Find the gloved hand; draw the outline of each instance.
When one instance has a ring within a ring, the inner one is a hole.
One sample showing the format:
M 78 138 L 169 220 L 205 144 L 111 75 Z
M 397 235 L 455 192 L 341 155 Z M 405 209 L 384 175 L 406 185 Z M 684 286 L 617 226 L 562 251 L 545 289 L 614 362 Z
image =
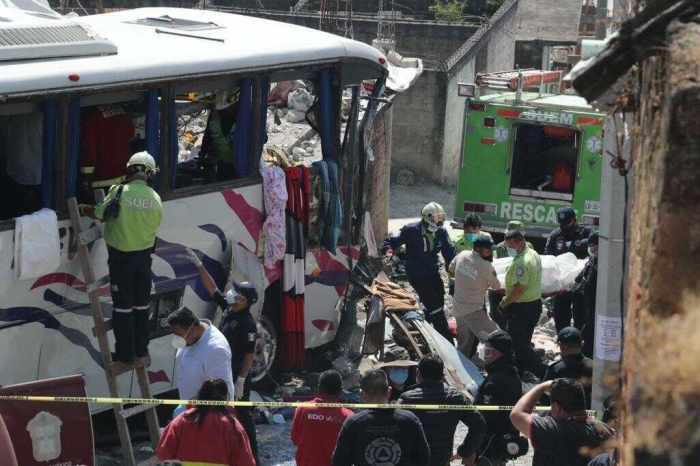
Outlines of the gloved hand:
M 506 300 L 505 296 L 500 302 L 498 307 L 500 310 L 504 310 L 508 305 L 506 301 Z
M 239 400 L 243 397 L 244 389 L 245 378 L 239 376 L 236 381 L 235 384 L 235 388 L 234 401 L 238 401 Z
M 189 247 L 185 247 L 187 261 L 188 259 L 194 266 L 198 267 L 202 266 L 202 262 L 201 261 L 197 256 Z
M 581 287 L 581 284 L 577 282 L 573 282 L 569 287 L 569 291 L 574 292 L 578 291 Z

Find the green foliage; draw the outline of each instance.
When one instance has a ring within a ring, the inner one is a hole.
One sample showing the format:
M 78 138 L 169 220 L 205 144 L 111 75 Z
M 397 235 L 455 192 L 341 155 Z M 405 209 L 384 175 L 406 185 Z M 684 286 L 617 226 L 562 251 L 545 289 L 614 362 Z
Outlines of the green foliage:
M 490 17 L 491 16 L 500 8 L 505 1 L 506 0 L 487 0 L 486 5 L 486 16 Z
M 452 22 L 461 22 L 463 19 L 463 11 L 465 7 L 465 2 L 457 0 L 436 0 L 435 7 L 435 15 L 437 20 Z

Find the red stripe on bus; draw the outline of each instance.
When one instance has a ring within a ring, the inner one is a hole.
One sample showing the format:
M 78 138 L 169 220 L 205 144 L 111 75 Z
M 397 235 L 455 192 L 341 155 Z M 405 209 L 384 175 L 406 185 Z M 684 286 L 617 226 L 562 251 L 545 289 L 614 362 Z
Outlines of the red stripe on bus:
M 497 115 L 503 117 L 517 118 L 520 114 L 520 111 L 516 110 L 500 109 L 497 111 Z
M 593 117 L 585 117 L 582 116 L 578 117 L 578 124 L 585 125 L 602 125 L 602 119 Z

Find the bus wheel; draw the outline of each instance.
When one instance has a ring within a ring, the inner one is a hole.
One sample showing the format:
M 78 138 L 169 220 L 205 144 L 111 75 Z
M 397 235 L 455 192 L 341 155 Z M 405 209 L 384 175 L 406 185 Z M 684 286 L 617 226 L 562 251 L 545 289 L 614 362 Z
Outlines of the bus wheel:
M 274 363 L 277 349 L 277 338 L 275 329 L 271 321 L 266 317 L 261 315 L 258 320 L 257 327 L 258 334 L 256 339 L 255 358 L 251 369 L 252 373 L 252 381 L 257 382 L 264 378 L 270 371 Z

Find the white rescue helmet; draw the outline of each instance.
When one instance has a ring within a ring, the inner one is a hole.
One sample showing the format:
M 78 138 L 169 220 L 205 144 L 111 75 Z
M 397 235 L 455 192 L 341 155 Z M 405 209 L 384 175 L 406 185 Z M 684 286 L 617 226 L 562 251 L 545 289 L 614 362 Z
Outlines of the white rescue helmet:
M 154 174 L 158 172 L 158 168 L 153 157 L 146 151 L 142 151 L 132 155 L 127 164 L 127 169 L 131 172 L 137 171 L 144 172 L 147 174 Z
M 442 206 L 436 202 L 432 202 L 424 206 L 421 212 L 421 218 L 429 225 L 436 228 L 442 226 L 446 218 L 445 212 Z

